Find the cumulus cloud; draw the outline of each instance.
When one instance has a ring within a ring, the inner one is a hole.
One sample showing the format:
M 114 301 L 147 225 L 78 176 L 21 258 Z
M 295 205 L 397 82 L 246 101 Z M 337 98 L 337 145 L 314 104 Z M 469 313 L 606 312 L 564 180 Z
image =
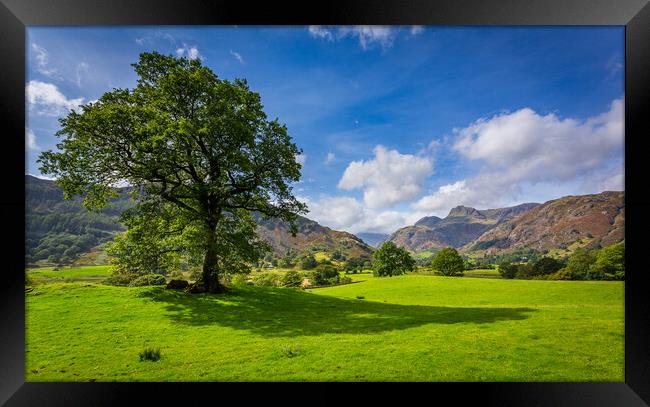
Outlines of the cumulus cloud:
M 191 60 L 198 59 L 203 59 L 203 58 L 198 49 L 196 46 L 189 46 L 183 43 L 183 47 L 177 48 L 176 51 L 177 56 L 182 57 L 186 57 Z
M 26 149 L 31 150 L 39 150 L 40 148 L 37 144 L 35 135 L 31 129 L 27 128 L 25 128 L 25 145 Z
M 324 163 L 327 164 L 331 163 L 335 158 L 335 154 L 331 152 L 328 152 L 325 159 Z
M 364 203 L 371 208 L 379 208 L 389 206 L 399 202 L 407 201 L 420 194 L 424 183 L 433 170 L 433 161 L 430 157 L 401 154 L 395 150 L 389 150 L 379 144 L 373 151 L 375 155 L 373 159 L 366 161 L 354 161 L 349 164 L 339 182 L 338 187 L 345 190 L 364 189 Z
M 323 225 L 336 230 L 343 230 L 352 233 L 366 232 L 385 233 L 391 233 L 399 228 L 413 223 L 424 215 L 420 212 L 403 212 L 392 210 L 379 211 L 369 208 L 358 200 L 352 197 L 338 197 L 324 196 L 317 200 L 301 197 L 297 198 L 307 204 L 309 212 L 307 216 Z
M 366 50 L 378 45 L 383 49 L 389 48 L 393 45 L 398 29 L 386 26 L 370 25 L 372 26 L 341 26 L 337 27 L 309 26 L 308 31 L 312 37 L 328 41 L 337 41 L 343 38 L 349 37 L 357 39 L 362 49 Z
M 53 84 L 32 80 L 26 86 L 26 97 L 30 107 L 34 108 L 37 114 L 49 116 L 58 116 L 66 113 L 70 110 L 78 109 L 83 102 L 85 98 L 68 99 L 64 94 L 60 92 L 57 86 Z
M 237 52 L 231 50 L 230 53 L 231 55 L 241 63 L 243 64 L 245 63 L 243 57 Z
M 415 209 L 442 213 L 459 204 L 484 208 L 510 202 L 520 196 L 523 185 L 549 184 L 562 185 L 582 180 L 584 190 L 595 189 L 595 185 L 611 187 L 622 186 L 622 164 L 624 137 L 624 124 L 623 99 L 616 99 L 611 104 L 608 111 L 582 121 L 570 118 L 560 118 L 554 114 L 541 115 L 529 108 L 477 120 L 465 128 L 454 130 L 456 140 L 452 149 L 471 161 L 483 163 L 483 168 L 476 176 L 442 186 L 430 194 L 420 199 L 411 206 Z M 603 175 L 602 169 L 612 163 L 619 171 Z

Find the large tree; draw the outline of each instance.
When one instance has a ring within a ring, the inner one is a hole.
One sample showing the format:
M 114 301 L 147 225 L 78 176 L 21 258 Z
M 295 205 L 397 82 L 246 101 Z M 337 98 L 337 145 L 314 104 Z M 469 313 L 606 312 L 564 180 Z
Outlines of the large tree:
M 144 219 L 154 219 L 162 237 L 172 235 L 184 237 L 175 249 L 202 256 L 202 281 L 208 291 L 222 291 L 218 277 L 227 268 L 255 262 L 266 246 L 256 237 L 251 211 L 293 222 L 297 213 L 304 213 L 306 207 L 293 196 L 290 184 L 299 180 L 301 167 L 296 158 L 301 153 L 288 134 L 286 126 L 267 118 L 258 94 L 250 90 L 245 80 L 221 80 L 198 60 L 168 56 L 153 52 L 141 54 L 138 62 L 132 65 L 139 78 L 134 89 L 115 89 L 104 94 L 98 101 L 82 106 L 80 113 L 73 111 L 60 120 L 58 151 L 46 151 L 40 156 L 41 172 L 55 176 L 66 198 L 85 193 L 84 205 L 93 211 L 104 207 L 118 184 L 126 183 L 134 187 L 136 206 L 128 215 L 125 223 L 142 226 Z

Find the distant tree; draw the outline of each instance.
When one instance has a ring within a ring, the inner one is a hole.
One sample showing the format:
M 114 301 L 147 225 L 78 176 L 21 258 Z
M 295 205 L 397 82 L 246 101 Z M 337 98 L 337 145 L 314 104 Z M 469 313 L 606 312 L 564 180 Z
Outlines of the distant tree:
M 596 261 L 591 266 L 589 272 L 589 279 L 625 280 L 625 250 L 624 241 L 613 245 L 607 246 L 599 250 L 596 257 Z
M 404 274 L 404 273 L 413 271 L 415 268 L 415 262 L 410 255 L 409 252 L 402 248 L 397 247 L 393 242 L 384 242 L 378 250 L 373 253 L 373 271 L 376 276 L 391 276 Z
M 533 265 L 533 275 L 538 276 L 548 275 L 556 272 L 562 268 L 563 264 L 558 260 L 551 257 L 543 257 L 536 261 Z
M 516 277 L 518 269 L 517 265 L 514 265 L 508 262 L 504 262 L 500 264 L 499 263 L 498 270 L 499 272 L 502 277 L 503 278 L 508 279 L 512 279 Z
M 464 263 L 462 258 L 454 248 L 449 247 L 443 249 L 438 252 L 431 262 L 431 266 L 443 275 L 448 276 L 453 276 L 462 275 L 464 268 Z
M 589 275 L 589 270 L 596 260 L 596 258 L 588 249 L 580 248 L 575 250 L 569 258 L 566 266 L 564 269 L 567 277 L 573 280 L 578 280 L 587 279 Z
M 57 145 L 58 151 L 43 152 L 39 159 L 41 173 L 55 176 L 67 199 L 82 194 L 86 208 L 96 210 L 105 207 L 109 198 L 116 196 L 115 185 L 128 182 L 133 188 L 138 216 L 154 216 L 159 213 L 175 213 L 176 219 L 164 233 L 180 236 L 184 242 L 177 249 L 201 254 L 202 260 L 201 282 L 210 293 L 223 291 L 218 277 L 232 266 L 243 268 L 255 263 L 268 247 L 256 234 L 251 212 L 291 222 L 294 234 L 296 214 L 305 212 L 306 206 L 293 196 L 291 184 L 299 180 L 301 167 L 296 157 L 301 153 L 288 134 L 286 126 L 267 118 L 258 94 L 250 90 L 245 80 L 236 79 L 232 81 L 220 79 L 198 59 L 178 58 L 154 52 L 140 54 L 139 62 L 132 64 L 139 80 L 133 89 L 115 89 L 61 119 L 61 128 L 56 135 L 64 139 Z
M 302 270 L 309 270 L 315 268 L 318 264 L 314 256 L 310 254 L 302 258 L 301 263 L 300 262 Z

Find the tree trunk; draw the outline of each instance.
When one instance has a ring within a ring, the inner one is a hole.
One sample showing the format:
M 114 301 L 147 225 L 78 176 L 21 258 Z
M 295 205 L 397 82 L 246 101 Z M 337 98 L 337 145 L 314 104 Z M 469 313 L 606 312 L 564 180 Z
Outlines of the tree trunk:
M 224 288 L 219 284 L 219 274 L 217 258 L 217 254 L 215 249 L 216 235 L 212 230 L 208 238 L 208 244 L 203 263 L 202 278 L 205 288 L 208 292 L 215 293 L 223 292 Z

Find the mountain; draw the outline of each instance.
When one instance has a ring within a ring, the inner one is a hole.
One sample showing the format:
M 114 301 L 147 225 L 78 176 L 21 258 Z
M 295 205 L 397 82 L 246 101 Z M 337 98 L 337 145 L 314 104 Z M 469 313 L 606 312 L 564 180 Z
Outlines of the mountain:
M 111 240 L 115 234 L 124 230 L 124 226 L 119 223 L 119 215 L 132 204 L 127 194 L 129 188 L 121 188 L 119 197 L 111 201 L 111 205 L 99 213 L 88 212 L 83 206 L 79 197 L 69 201 L 64 200 L 62 190 L 55 182 L 26 175 L 25 179 L 26 193 L 26 259 L 30 263 L 41 261 L 66 263 L 76 259 L 82 254 L 96 251 L 97 246 Z M 290 235 L 289 224 L 278 219 L 264 219 L 258 214 L 253 214 L 258 226 L 257 233 L 270 243 L 276 255 L 282 256 L 289 248 L 299 253 L 316 249 L 332 253 L 337 250 L 349 257 L 353 257 L 372 254 L 373 249 L 355 236 L 349 233 L 332 230 L 304 217 L 299 216 L 297 220 L 298 233 L 295 238 Z
M 411 226 L 404 227 L 393 233 L 387 240 L 408 250 L 418 252 L 430 250 L 435 250 L 446 247 L 453 247 L 458 248 L 472 241 L 500 223 L 524 213 L 539 205 L 535 203 L 527 203 L 512 207 L 495 209 L 479 210 L 470 207 L 458 206 L 452 209 L 446 217 L 442 219 L 436 216 L 424 217 Z
M 278 256 L 282 256 L 290 249 L 298 253 L 305 253 L 316 249 L 330 253 L 339 251 L 348 257 L 371 256 L 373 249 L 356 236 L 346 232 L 338 231 L 325 227 L 310 219 L 300 216 L 296 219 L 297 232 L 295 237 L 291 236 L 289 223 L 276 218 L 264 219 L 258 214 L 254 214 L 254 218 L 258 226 L 257 231 L 258 235 L 268 241 L 273 248 L 274 253 Z
M 356 233 L 356 236 L 372 247 L 377 247 L 386 240 L 389 236 L 388 234 L 376 233 Z
M 605 246 L 624 240 L 624 223 L 625 217 L 624 192 L 606 191 L 598 194 L 575 196 L 568 196 L 546 202 L 517 217 L 505 221 L 497 225 L 462 247 L 460 251 L 484 251 L 489 253 L 513 250 L 521 248 L 531 248 L 539 251 L 564 250 L 580 246 L 594 247 Z

